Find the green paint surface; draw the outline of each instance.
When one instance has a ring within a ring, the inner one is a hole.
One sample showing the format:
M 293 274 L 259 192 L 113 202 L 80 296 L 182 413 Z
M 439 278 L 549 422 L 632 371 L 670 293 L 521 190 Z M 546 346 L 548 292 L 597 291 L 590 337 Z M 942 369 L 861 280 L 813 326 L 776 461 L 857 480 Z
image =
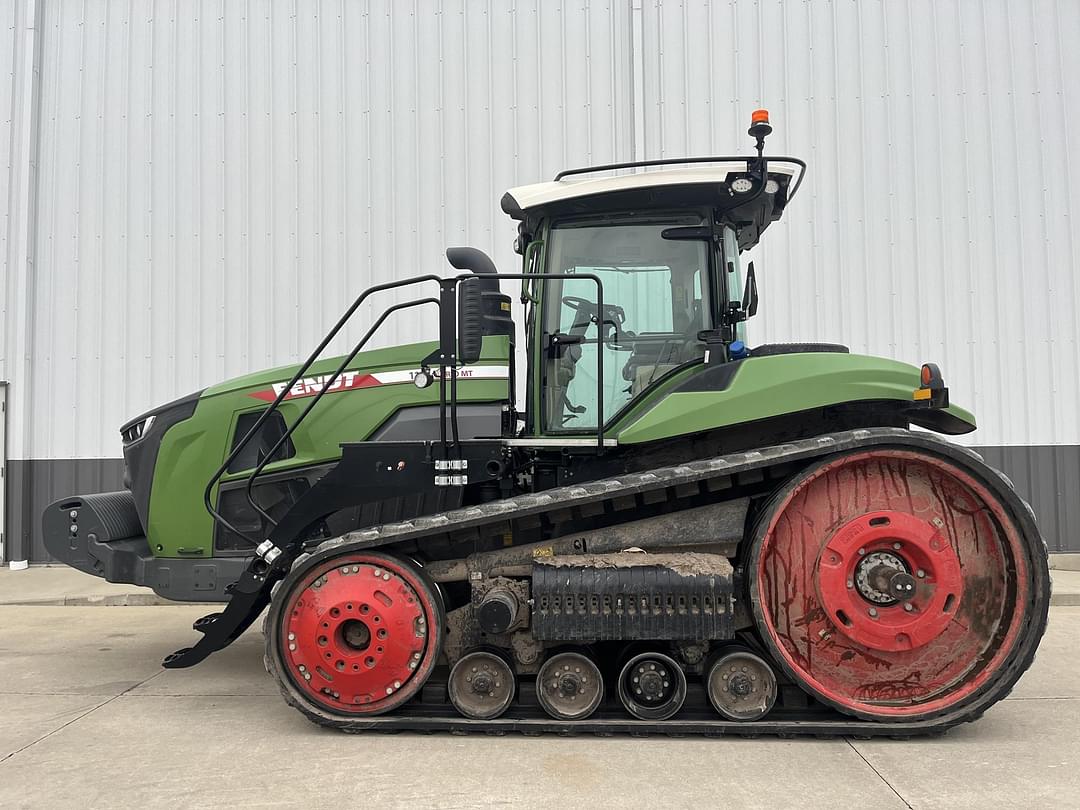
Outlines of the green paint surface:
M 912 391 L 919 386 L 919 369 L 905 363 L 860 355 L 821 353 L 752 358 L 742 362 L 728 389 L 721 391 L 675 391 L 682 383 L 703 371 L 702 365 L 685 369 L 655 386 L 606 431 L 621 444 L 641 443 L 745 423 L 774 416 L 848 402 L 890 399 L 912 404 Z M 159 556 L 204 558 L 212 556 L 213 523 L 203 504 L 204 486 L 229 452 L 239 416 L 264 409 L 268 403 L 251 395 L 288 380 L 298 366 L 285 366 L 236 378 L 205 390 L 192 417 L 171 427 L 162 439 L 152 486 L 147 532 L 151 547 Z M 293 435 L 295 456 L 266 466 L 267 472 L 301 468 L 339 459 L 341 442 L 366 440 L 392 414 L 403 407 L 438 404 L 438 384 L 422 390 L 406 382 L 327 393 Z M 415 369 L 438 345 L 432 341 L 361 353 L 348 368 L 370 373 Z M 508 380 L 460 379 L 458 389 L 461 402 L 488 402 L 508 400 Z M 510 344 L 507 337 L 487 337 L 479 365 L 509 365 Z M 285 401 L 280 411 L 291 426 L 311 401 L 309 397 Z M 331 373 L 341 361 L 331 357 L 314 365 L 307 377 Z M 972 415 L 953 405 L 948 412 L 974 427 Z M 225 480 L 246 477 L 243 472 L 225 476 Z
M 147 533 L 151 548 L 158 556 L 195 558 L 212 556 L 213 522 L 203 503 L 204 487 L 230 451 L 237 420 L 242 414 L 264 410 L 270 404 L 251 395 L 276 383 L 288 382 L 299 366 L 294 364 L 251 374 L 208 388 L 202 395 L 191 418 L 171 426 L 161 441 L 151 492 Z M 327 393 L 291 437 L 297 453 L 293 457 L 267 465 L 266 472 L 304 467 L 340 458 L 340 443 L 365 440 L 400 407 L 439 404 L 439 383 L 422 390 L 407 382 Z M 347 369 L 369 373 L 414 369 L 439 345 L 433 341 L 359 353 Z M 458 379 L 458 402 L 504 401 L 509 398 L 507 379 Z M 506 336 L 485 337 L 479 365 L 508 365 L 510 341 Z M 284 401 L 279 409 L 289 426 L 311 402 L 310 397 Z M 342 360 L 331 357 L 314 364 L 307 377 L 332 373 Z M 225 476 L 223 480 L 247 477 L 245 472 Z
M 912 393 L 920 384 L 920 370 L 915 366 L 887 359 L 853 354 L 827 353 L 803 353 L 752 358 L 743 361 L 729 387 L 724 391 L 670 392 L 689 375 L 680 375 L 643 400 L 610 429 L 609 435 L 616 436 L 620 444 L 634 444 L 744 423 L 784 414 L 849 402 L 879 400 L 913 402 Z M 950 405 L 950 414 L 974 426 L 974 416 L 961 408 Z M 700 367 L 689 373 L 701 373 Z

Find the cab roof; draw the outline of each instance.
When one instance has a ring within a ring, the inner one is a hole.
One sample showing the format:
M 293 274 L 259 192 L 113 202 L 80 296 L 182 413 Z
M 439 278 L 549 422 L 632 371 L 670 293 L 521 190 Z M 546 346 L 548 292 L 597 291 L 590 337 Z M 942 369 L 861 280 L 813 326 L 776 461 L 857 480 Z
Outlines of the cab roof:
M 591 207 L 606 211 L 605 198 L 641 196 L 644 200 L 653 195 L 648 192 L 674 190 L 679 194 L 696 199 L 716 197 L 723 201 L 737 203 L 737 194 L 731 193 L 730 183 L 739 177 L 748 175 L 750 158 L 709 159 L 687 158 L 686 162 L 712 160 L 709 164 L 683 168 L 648 169 L 648 164 L 621 164 L 615 167 L 602 166 L 590 169 L 577 169 L 562 173 L 553 181 L 520 186 L 507 191 L 502 199 L 502 209 L 513 218 L 521 221 L 537 209 L 564 207 L 560 204 L 588 201 Z M 797 186 L 803 171 L 802 162 L 786 158 L 769 158 L 767 166 L 769 179 L 776 180 L 785 190 Z M 639 169 L 631 173 L 592 177 L 581 177 L 586 173 L 619 170 L 623 167 Z M 637 196 L 632 192 L 645 192 Z
M 531 233 L 539 220 L 548 216 L 561 217 L 633 211 L 704 207 L 719 208 L 739 232 L 739 244 L 745 249 L 755 244 L 766 227 L 779 218 L 800 184 L 806 168 L 802 160 L 786 157 L 766 157 L 767 183 L 754 182 L 757 157 L 725 157 L 721 158 L 686 158 L 592 167 L 561 172 L 553 181 L 516 187 L 506 192 L 501 201 L 503 211 L 521 224 L 523 230 Z M 601 172 L 606 174 L 598 177 L 583 176 Z M 671 164 L 685 164 L 673 169 Z

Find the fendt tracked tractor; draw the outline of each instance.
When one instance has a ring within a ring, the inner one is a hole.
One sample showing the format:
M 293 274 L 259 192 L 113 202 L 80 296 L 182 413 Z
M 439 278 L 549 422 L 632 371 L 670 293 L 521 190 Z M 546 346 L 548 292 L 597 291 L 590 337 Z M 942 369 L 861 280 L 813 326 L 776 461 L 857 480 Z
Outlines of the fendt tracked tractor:
M 164 667 L 190 667 L 234 641 L 265 611 L 265 664 L 287 701 L 317 723 L 342 729 L 705 734 L 915 735 L 973 720 L 1006 695 L 1031 662 L 1045 626 L 1050 595 L 1046 551 L 1032 514 L 1006 478 L 972 452 L 938 437 L 974 430 L 973 415 L 951 403 L 940 369 L 854 354 L 838 344 L 749 344 L 744 328 L 758 306 L 754 269 L 740 258 L 785 211 L 806 172 L 801 159 L 764 156 L 768 114 L 758 110 L 749 131 L 757 146 L 750 156 L 662 160 L 562 171 L 554 181 L 512 189 L 501 204 L 517 224 L 521 272 L 498 274 L 489 257 L 469 247 L 446 250 L 455 273 L 402 279 L 363 291 L 306 362 L 234 379 L 155 409 L 122 426 L 127 489 L 60 499 L 43 515 L 47 548 L 58 560 L 111 581 L 143 584 L 169 599 L 228 603 L 195 623 L 197 642 L 166 657 Z M 370 351 L 363 348 L 386 318 L 437 315 L 437 340 Z M 325 348 L 372 295 L 398 293 L 347 355 L 323 360 Z M 519 357 L 506 281 L 520 282 L 525 311 L 524 348 Z

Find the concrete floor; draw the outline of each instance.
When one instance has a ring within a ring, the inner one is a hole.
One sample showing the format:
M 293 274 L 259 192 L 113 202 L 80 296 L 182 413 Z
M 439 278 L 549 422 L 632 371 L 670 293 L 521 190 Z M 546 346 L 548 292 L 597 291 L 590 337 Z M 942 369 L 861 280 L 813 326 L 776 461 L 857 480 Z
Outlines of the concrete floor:
M 991 710 L 982 720 L 937 739 L 911 741 L 561 738 L 418 736 L 349 736 L 316 728 L 282 702 L 261 666 L 262 635 L 255 631 L 193 670 L 163 671 L 157 666 L 163 654 L 192 641 L 191 621 L 206 611 L 198 606 L 142 607 L 0 607 L 0 808 L 84 808 L 368 805 L 376 807 L 571 806 L 621 807 L 814 807 L 871 806 L 877 808 L 1080 807 L 1080 649 L 1080 607 L 1056 607 L 1037 661 L 1010 698 Z

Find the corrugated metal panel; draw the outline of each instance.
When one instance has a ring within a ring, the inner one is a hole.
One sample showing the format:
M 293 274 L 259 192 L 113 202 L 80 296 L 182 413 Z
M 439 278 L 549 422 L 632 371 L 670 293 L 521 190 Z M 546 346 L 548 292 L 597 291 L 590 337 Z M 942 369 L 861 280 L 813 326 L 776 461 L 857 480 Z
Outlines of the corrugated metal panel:
M 652 157 L 751 151 L 746 131 L 750 109 L 769 107 L 777 130 L 769 139 L 769 151 L 804 156 L 811 172 L 785 223 L 771 230 L 756 254 L 763 305 L 750 333 L 757 341 L 822 340 L 847 343 L 854 350 L 917 362 L 941 362 L 955 400 L 976 410 L 981 427 L 969 440 L 984 445 L 1080 444 L 1076 403 L 1080 397 L 1080 288 L 1074 274 L 1080 263 L 1077 123 L 1080 119 L 1080 2 L 1043 0 L 911 0 L 907 2 L 852 0 L 717 2 L 645 2 L 641 23 L 644 34 L 645 154 Z
M 15 50 L 18 34 L 16 19 L 17 0 L 0 0 L 0 259 L 5 271 L 1 278 L 7 281 L 8 248 L 10 241 L 10 206 L 16 202 L 12 197 L 12 139 L 15 114 L 14 104 L 16 95 Z M 0 311 L 6 324 L 9 316 L 8 311 L 9 298 L 4 288 L 0 287 L 5 293 L 0 302 Z M 4 368 L 5 354 L 0 351 L 0 369 Z M 0 370 L 0 380 L 4 377 L 4 372 Z M 4 336 L 0 333 L 0 347 Z
M 1028 501 L 1036 515 L 1041 532 L 1051 552 L 1080 552 L 1080 537 L 1075 529 L 1080 523 L 1080 501 L 1077 497 L 1077 490 L 1080 483 L 1080 448 L 1072 446 L 977 447 L 989 464 L 1007 473 L 1018 490 Z
M 31 372 L 32 360 L 30 342 L 34 310 L 33 273 L 33 250 L 37 177 L 36 173 L 38 136 L 37 121 L 40 54 L 40 37 L 37 22 L 40 0 L 3 0 L 0 4 L 0 125 L 0 227 L 0 378 L 13 382 L 8 394 L 9 420 L 9 453 L 18 456 L 25 431 L 21 415 L 30 411 Z
M 8 486 L 12 504 L 8 517 L 8 544 L 13 555 L 10 559 L 27 559 L 34 562 L 43 562 L 51 559 L 45 548 L 41 529 L 42 517 L 47 507 L 55 500 L 77 494 L 115 491 L 123 488 L 123 461 L 119 459 L 38 459 L 10 461 Z
M 512 224 L 497 211 L 504 188 L 549 177 L 558 167 L 614 159 L 747 150 L 746 115 L 758 104 L 771 107 L 777 127 L 769 149 L 805 155 L 812 169 L 801 198 L 757 255 L 764 302 L 752 333 L 759 339 L 840 340 L 861 351 L 943 363 L 956 400 L 975 408 L 983 426 L 972 440 L 985 445 L 1080 443 L 1077 310 L 1076 143 L 1068 125 L 1080 117 L 1080 88 L 1066 77 L 1080 75 L 1080 4 L 1047 0 L 911 2 L 625 2 L 621 3 L 377 2 L 162 2 L 135 5 L 46 0 L 43 17 L 41 169 L 34 315 L 32 429 L 11 432 L 14 457 L 116 456 L 115 425 L 141 409 L 225 377 L 297 358 L 313 344 L 350 295 L 376 280 L 442 268 L 442 247 L 465 241 L 493 251 L 502 267 L 511 266 Z M 411 340 L 423 333 L 419 317 L 387 327 L 383 342 Z
M 756 254 L 764 305 L 751 330 L 756 340 L 832 340 L 872 354 L 942 362 L 956 400 L 977 410 L 982 427 L 972 438 L 1034 498 L 1050 540 L 1075 548 L 1069 501 L 1079 485 L 1080 323 L 1076 124 L 1080 114 L 1080 4 L 1067 0 L 793 0 L 546 2 L 538 0 L 362 0 L 110 3 L 105 0 L 0 0 L 0 233 L 3 261 L 0 376 L 10 378 L 8 450 L 15 460 L 118 456 L 116 425 L 140 410 L 226 377 L 295 359 L 311 348 L 351 296 L 372 282 L 443 268 L 446 244 L 476 243 L 511 268 L 512 224 L 497 211 L 503 189 L 548 178 L 561 167 L 620 159 L 750 151 L 745 129 L 750 109 L 767 106 L 777 126 L 769 150 L 806 156 L 812 171 L 797 203 Z M 21 472 L 28 488 L 18 534 L 29 538 L 39 507 L 59 487 L 94 487 L 116 478 L 116 466 L 85 474 L 46 467 Z M 425 336 L 422 318 L 388 324 L 382 343 Z M 41 63 L 39 94 L 33 93 L 34 64 Z
M 568 164 L 604 163 L 630 151 L 628 9 L 625 4 L 519 2 L 268 2 L 54 2 L 45 3 L 41 159 L 33 420 L 29 438 L 15 446 L 16 457 L 119 456 L 118 423 L 141 410 L 229 376 L 294 360 L 310 350 L 354 295 L 371 283 L 445 269 L 444 246 L 466 242 L 491 251 L 503 267 L 513 267 L 513 225 L 497 208 L 504 188 L 549 177 Z M 389 322 L 380 337 L 384 343 L 431 337 L 430 323 L 415 317 Z

